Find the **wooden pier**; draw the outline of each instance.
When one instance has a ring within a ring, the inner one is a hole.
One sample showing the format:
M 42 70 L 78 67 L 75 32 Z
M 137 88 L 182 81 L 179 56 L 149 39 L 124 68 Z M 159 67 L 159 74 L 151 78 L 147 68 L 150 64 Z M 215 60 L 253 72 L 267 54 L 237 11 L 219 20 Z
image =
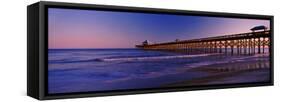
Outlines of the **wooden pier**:
M 194 39 L 186 40 L 178 40 L 170 42 L 160 43 L 155 43 L 151 44 L 147 43 L 147 42 L 140 45 L 136 45 L 137 48 L 139 48 L 147 50 L 156 50 L 175 51 L 184 52 L 188 54 L 210 53 L 219 53 L 232 54 L 230 55 L 237 54 L 241 55 L 244 54 L 254 54 L 259 53 L 257 54 L 269 52 L 270 40 L 270 30 L 263 29 L 265 30 L 261 31 L 255 31 L 251 29 L 253 31 L 251 32 L 238 34 L 234 34 L 222 36 L 209 37 L 205 38 Z M 268 51 L 264 50 L 268 49 Z

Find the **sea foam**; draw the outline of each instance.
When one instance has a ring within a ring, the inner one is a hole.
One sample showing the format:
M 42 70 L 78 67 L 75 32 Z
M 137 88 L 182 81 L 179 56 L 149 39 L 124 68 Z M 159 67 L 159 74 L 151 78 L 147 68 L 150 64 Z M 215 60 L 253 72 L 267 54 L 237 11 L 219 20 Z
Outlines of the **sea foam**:
M 214 53 L 212 54 L 206 54 L 190 55 L 181 55 L 165 56 L 160 56 L 144 57 L 138 57 L 124 58 L 120 57 L 122 58 L 102 58 L 96 60 L 100 61 L 138 61 L 153 60 L 158 60 L 171 59 L 186 58 L 201 57 L 213 55 L 218 55 L 218 53 Z

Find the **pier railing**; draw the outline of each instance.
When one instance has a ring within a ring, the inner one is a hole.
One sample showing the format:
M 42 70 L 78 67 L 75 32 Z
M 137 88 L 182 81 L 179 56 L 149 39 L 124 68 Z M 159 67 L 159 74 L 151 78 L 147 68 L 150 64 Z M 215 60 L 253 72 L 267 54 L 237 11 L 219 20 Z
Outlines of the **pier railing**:
M 211 37 L 195 39 L 185 40 L 180 40 L 169 42 L 160 43 L 148 44 L 136 45 L 137 49 L 138 48 L 149 50 L 162 50 L 175 51 L 179 51 L 189 53 L 218 53 L 243 54 L 247 54 L 264 53 L 269 52 L 271 51 L 266 51 L 264 50 L 269 50 L 270 42 L 270 30 L 266 30 L 264 31 L 252 32 L 236 34 L 220 36 Z

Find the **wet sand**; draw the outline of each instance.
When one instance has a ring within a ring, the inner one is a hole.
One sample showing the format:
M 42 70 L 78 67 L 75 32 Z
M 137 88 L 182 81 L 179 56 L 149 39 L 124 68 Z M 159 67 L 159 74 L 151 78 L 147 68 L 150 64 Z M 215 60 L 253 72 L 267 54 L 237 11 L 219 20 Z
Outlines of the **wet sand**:
M 247 61 L 237 62 L 218 64 L 205 66 L 197 68 L 186 70 L 187 71 L 204 72 L 210 74 L 206 77 L 204 77 L 188 80 L 182 81 L 162 86 L 165 87 L 173 87 L 190 86 L 205 85 L 224 84 L 246 83 L 257 82 L 266 82 L 270 81 L 270 70 L 269 61 L 260 60 L 258 61 Z

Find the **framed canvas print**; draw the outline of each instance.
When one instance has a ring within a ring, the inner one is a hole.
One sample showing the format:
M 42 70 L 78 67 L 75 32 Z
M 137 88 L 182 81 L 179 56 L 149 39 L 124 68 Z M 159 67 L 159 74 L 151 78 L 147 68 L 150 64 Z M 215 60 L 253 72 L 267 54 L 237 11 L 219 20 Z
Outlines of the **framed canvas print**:
M 29 96 L 42 100 L 47 99 L 68 98 L 113 95 L 164 92 L 209 89 L 228 88 L 273 85 L 273 16 L 267 15 L 242 14 L 209 12 L 165 9 L 129 7 L 101 5 L 49 2 L 42 1 L 28 6 L 28 84 L 27 92 Z

